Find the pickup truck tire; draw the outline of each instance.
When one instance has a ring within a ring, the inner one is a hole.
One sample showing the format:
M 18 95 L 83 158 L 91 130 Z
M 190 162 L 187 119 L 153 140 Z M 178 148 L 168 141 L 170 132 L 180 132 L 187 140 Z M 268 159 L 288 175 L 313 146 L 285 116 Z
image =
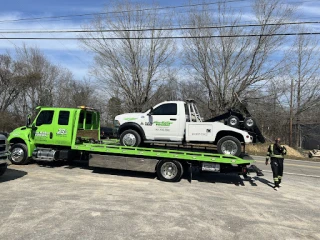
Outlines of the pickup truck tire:
M 132 129 L 128 130 L 125 130 L 120 136 L 120 141 L 121 145 L 126 146 L 134 147 L 139 146 L 141 142 L 141 138 L 139 134 L 134 130 L 130 130 Z
M 183 169 L 182 165 L 179 161 L 173 160 L 161 160 L 157 165 L 156 171 L 158 179 L 162 181 L 171 182 L 176 182 L 180 180 L 183 174 Z
M 227 125 L 232 127 L 239 128 L 240 122 L 239 118 L 235 116 L 230 116 L 227 120 Z
M 0 176 L 1 176 L 6 172 L 7 168 L 7 164 L 1 164 L 0 167 Z
M 9 158 L 9 159 L 13 164 L 17 165 L 21 165 L 26 164 L 29 162 L 27 146 L 25 144 L 21 143 L 17 143 L 12 146 L 10 152 L 11 150 L 11 154 Z
M 232 136 L 225 136 L 220 139 L 217 144 L 217 149 L 218 153 L 223 154 L 227 154 L 231 155 L 238 156 L 241 154 L 241 142 L 236 138 Z

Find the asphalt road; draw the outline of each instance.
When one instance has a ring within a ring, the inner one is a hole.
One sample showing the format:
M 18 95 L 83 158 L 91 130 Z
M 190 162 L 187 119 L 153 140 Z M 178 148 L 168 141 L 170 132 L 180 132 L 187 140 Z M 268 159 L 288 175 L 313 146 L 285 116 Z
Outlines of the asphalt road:
M 288 174 L 309 177 L 316 177 L 320 178 L 320 162 L 308 161 L 285 159 L 284 162 L 284 175 Z M 265 172 L 271 172 L 271 168 L 269 163 L 266 167 L 265 162 L 265 157 L 256 156 L 252 156 L 252 158 L 257 162 L 253 163 Z
M 10 166 L 7 172 L 0 179 L 0 240 L 33 239 L 133 239 L 206 239 L 320 239 L 320 178 L 287 174 L 279 192 L 272 189 L 272 174 L 266 171 L 264 177 L 253 177 L 253 181 L 244 181 L 238 176 L 206 173 L 202 175 L 196 174 L 191 184 L 186 178 L 177 183 L 167 183 L 159 181 L 151 174 L 122 171 L 89 169 L 84 163 L 78 163 L 72 166 L 55 164 L 45 165 Z M 319 163 L 306 163 L 286 161 L 285 171 L 310 174 L 317 173 Z M 256 163 L 259 167 L 264 168 L 263 162 L 258 159 Z

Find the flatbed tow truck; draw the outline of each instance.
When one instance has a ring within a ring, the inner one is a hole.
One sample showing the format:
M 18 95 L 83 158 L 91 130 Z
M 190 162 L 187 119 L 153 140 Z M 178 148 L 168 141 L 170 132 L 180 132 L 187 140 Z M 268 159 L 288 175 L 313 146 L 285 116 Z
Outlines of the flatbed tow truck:
M 203 171 L 226 173 L 234 173 L 246 176 L 250 170 L 256 172 L 261 175 L 262 173 L 253 165 L 251 160 L 247 160 L 236 156 L 194 151 L 153 148 L 135 147 L 121 146 L 118 141 L 100 141 L 100 115 L 98 111 L 94 109 L 82 106 L 77 108 L 37 107 L 38 113 L 33 123 L 28 115 L 26 126 L 15 129 L 9 136 L 8 140 L 11 146 L 11 155 L 9 158 L 13 164 L 27 164 L 30 160 L 41 161 L 71 161 L 75 159 L 87 160 L 91 167 L 107 168 L 129 170 L 156 173 L 159 180 L 171 182 L 179 181 L 185 172 L 189 172 L 190 179 L 192 179 L 192 169 L 195 167 Z

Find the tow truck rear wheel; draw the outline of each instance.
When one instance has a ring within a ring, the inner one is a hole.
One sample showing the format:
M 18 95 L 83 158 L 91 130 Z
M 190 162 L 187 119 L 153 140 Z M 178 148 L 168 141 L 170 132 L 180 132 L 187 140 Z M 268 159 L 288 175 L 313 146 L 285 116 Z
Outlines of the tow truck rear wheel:
M 217 149 L 218 153 L 223 154 L 233 155 L 236 156 L 240 156 L 241 152 L 241 142 L 236 138 L 232 136 L 225 136 L 220 139 L 217 144 Z
M 121 145 L 126 146 L 134 147 L 139 146 L 141 142 L 141 138 L 139 134 L 134 130 L 130 130 L 132 129 L 128 130 L 125 130 L 120 136 L 120 141 Z
M 161 160 L 158 164 L 156 170 L 157 175 L 158 179 L 163 181 L 170 182 L 176 182 L 180 180 L 183 174 L 183 169 L 182 165 L 179 161 L 173 160 Z
M 11 150 L 11 154 L 9 158 L 9 159 L 13 164 L 20 165 L 26 164 L 29 162 L 27 146 L 25 144 L 21 143 L 17 143 L 12 146 L 10 152 Z

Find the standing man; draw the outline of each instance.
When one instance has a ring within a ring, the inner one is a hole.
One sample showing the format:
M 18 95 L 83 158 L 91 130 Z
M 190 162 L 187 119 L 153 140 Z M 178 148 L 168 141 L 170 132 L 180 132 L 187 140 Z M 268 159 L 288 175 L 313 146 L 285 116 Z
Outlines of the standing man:
M 271 159 L 271 166 L 273 174 L 274 184 L 275 184 L 274 189 L 277 190 L 279 189 L 283 175 L 283 168 L 284 156 L 287 152 L 286 148 L 282 145 L 280 145 L 280 138 L 276 138 L 274 143 L 269 146 L 266 160 L 265 164 L 267 165 L 269 160 L 269 156 Z

